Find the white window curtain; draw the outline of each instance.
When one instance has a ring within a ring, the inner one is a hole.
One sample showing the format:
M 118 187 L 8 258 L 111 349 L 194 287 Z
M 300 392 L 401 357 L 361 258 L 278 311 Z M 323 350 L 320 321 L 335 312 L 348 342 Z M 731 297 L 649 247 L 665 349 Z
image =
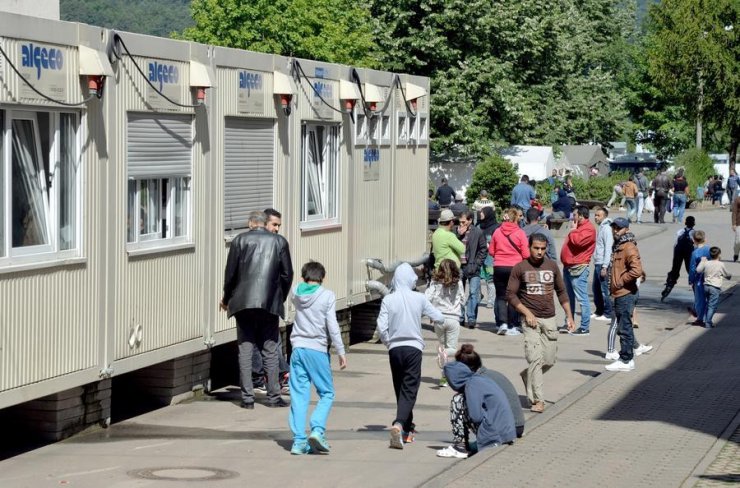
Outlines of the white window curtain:
M 322 126 L 308 127 L 306 159 L 307 197 L 307 216 L 324 216 L 323 193 L 323 182 L 326 144 L 324 144 L 323 137 L 324 128 Z
M 38 136 L 34 120 L 28 119 L 14 119 L 12 125 L 12 183 L 13 191 L 12 241 L 13 247 L 23 247 L 49 244 L 48 225 L 48 198 Z

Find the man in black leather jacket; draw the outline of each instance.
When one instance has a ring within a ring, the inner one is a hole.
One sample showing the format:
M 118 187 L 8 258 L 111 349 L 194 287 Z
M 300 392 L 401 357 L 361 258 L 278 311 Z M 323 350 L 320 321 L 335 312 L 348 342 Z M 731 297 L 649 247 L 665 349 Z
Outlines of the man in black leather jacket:
M 283 236 L 265 230 L 265 215 L 261 212 L 253 212 L 249 218 L 249 225 L 255 229 L 240 234 L 232 241 L 225 269 L 224 292 L 220 307 L 228 312 L 228 316 L 236 318 L 242 400 L 242 407 L 250 409 L 254 407 L 254 392 L 252 386 L 252 350 L 255 345 L 260 349 L 267 376 L 267 399 L 269 407 L 281 407 L 289 405 L 281 398 L 278 377 L 278 353 L 279 317 L 285 317 L 284 304 L 294 277 L 288 242 Z

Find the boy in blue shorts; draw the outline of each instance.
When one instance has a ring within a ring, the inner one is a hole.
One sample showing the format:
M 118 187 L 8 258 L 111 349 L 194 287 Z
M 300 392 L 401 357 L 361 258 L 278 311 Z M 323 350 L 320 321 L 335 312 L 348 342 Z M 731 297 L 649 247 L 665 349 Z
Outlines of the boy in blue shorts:
M 290 454 L 298 455 L 312 453 L 328 453 L 330 449 L 325 437 L 326 423 L 334 398 L 334 390 L 329 351 L 329 338 L 336 349 L 339 359 L 340 370 L 347 366 L 344 347 L 336 317 L 336 298 L 334 293 L 321 285 L 325 276 L 325 268 L 319 262 L 308 262 L 301 269 L 303 282 L 294 288 L 292 300 L 296 310 L 296 314 L 290 339 L 293 348 L 291 357 L 289 382 L 291 393 L 289 424 L 294 439 Z M 311 434 L 306 436 L 306 420 L 311 394 L 310 390 L 313 383 L 319 398 L 310 420 Z

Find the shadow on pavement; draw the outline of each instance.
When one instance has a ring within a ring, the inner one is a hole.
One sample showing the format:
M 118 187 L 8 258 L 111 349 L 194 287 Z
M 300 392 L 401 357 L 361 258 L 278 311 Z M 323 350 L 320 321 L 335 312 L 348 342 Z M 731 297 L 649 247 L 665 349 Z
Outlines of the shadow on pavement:
M 614 404 L 600 416 L 599 420 L 626 421 L 657 421 L 719 437 L 740 410 L 740 323 L 734 315 L 740 303 L 740 296 L 736 288 L 724 294 L 717 311 L 725 316 L 711 330 L 695 328 L 684 332 L 698 335 L 669 366 L 652 374 Z

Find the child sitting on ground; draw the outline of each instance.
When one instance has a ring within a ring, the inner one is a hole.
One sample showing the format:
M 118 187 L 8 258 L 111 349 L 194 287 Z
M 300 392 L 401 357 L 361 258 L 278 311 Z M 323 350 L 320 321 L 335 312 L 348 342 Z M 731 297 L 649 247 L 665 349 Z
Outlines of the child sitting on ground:
M 723 282 L 723 279 L 730 279 L 731 277 L 724 264 L 720 261 L 721 251 L 719 247 L 711 247 L 709 251 L 710 261 L 705 257 L 701 257 L 701 260 L 696 269 L 697 273 L 704 273 L 704 290 L 706 305 L 706 311 L 705 328 L 709 329 L 714 327 L 713 318 L 717 308 Z
M 329 452 L 330 448 L 325 436 L 327 419 L 334 399 L 334 388 L 330 362 L 329 345 L 329 337 L 337 352 L 341 370 L 347 366 L 345 351 L 336 317 L 336 298 L 333 292 L 322 287 L 322 283 L 326 273 L 323 265 L 317 262 L 308 262 L 302 268 L 301 273 L 303 281 L 294 290 L 292 300 L 296 310 L 296 314 L 290 339 L 293 350 L 291 355 L 289 381 L 291 393 L 289 424 L 294 439 L 290 454 L 298 455 L 312 453 Z M 310 420 L 311 433 L 307 439 L 305 427 L 311 392 L 311 384 L 314 385 L 319 398 Z
M 397 405 L 396 415 L 390 430 L 390 448 L 403 449 L 405 443 L 414 442 L 415 428 L 413 421 L 413 411 L 421 379 L 421 366 L 424 343 L 421 331 L 421 316 L 425 315 L 431 318 L 434 323 L 441 323 L 444 319 L 442 313 L 434 307 L 424 295 L 413 290 L 417 280 L 417 275 L 408 263 L 403 263 L 396 268 L 392 282 L 393 292 L 383 298 L 377 322 L 377 326 L 382 343 L 389 349 L 389 359 Z
M 441 311 L 444 316 L 444 322 L 434 326 L 439 342 L 437 359 L 439 367 L 443 368 L 447 362 L 448 356 L 452 356 L 456 351 L 460 329 L 459 317 L 465 299 L 464 288 L 460 279 L 460 271 L 455 262 L 449 259 L 444 259 L 433 275 L 432 280 L 425 292 L 426 297 L 434 307 Z M 439 382 L 440 387 L 447 386 L 446 378 L 442 375 Z

